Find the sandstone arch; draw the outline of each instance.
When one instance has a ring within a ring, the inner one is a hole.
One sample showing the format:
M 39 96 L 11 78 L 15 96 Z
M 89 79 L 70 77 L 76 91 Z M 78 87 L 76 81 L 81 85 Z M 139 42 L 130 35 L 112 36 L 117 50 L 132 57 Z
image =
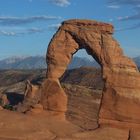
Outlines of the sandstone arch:
M 86 49 L 87 53 L 90 55 L 101 65 L 103 78 L 105 81 L 105 86 L 103 90 L 103 94 L 101 106 L 99 116 L 99 124 L 107 124 L 111 123 L 116 124 L 120 124 L 120 125 L 125 123 L 130 124 L 140 123 L 140 113 L 139 109 L 140 105 L 140 75 L 136 66 L 134 62 L 129 58 L 124 55 L 122 50 L 118 42 L 112 37 L 113 31 L 113 26 L 109 24 L 88 20 L 69 20 L 62 23 L 62 25 L 52 39 L 49 45 L 47 53 L 47 62 L 48 66 L 47 71 L 47 78 L 42 85 L 42 94 L 43 92 L 42 99 L 42 103 L 45 109 L 60 112 L 65 112 L 67 108 L 67 98 L 59 82 L 59 79 L 65 71 L 73 55 L 78 50 L 82 48 Z

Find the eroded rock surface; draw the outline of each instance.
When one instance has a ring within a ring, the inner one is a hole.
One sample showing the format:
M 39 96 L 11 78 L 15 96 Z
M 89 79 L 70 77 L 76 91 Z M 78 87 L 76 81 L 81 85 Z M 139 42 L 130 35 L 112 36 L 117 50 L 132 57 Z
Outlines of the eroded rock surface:
M 140 105 L 140 75 L 138 70 L 134 62 L 129 58 L 124 55 L 122 50 L 118 42 L 112 37 L 113 31 L 113 26 L 109 24 L 88 20 L 70 20 L 62 23 L 62 25 L 52 39 L 49 45 L 47 53 L 47 62 L 48 66 L 47 71 L 47 78 L 43 87 L 42 103 L 45 109 L 56 111 L 60 111 L 65 112 L 67 105 L 67 99 L 64 92 L 61 87 L 58 79 L 62 76 L 71 60 L 73 55 L 80 49 L 85 49 L 89 55 L 91 55 L 101 66 L 102 70 L 102 74 L 105 84 L 103 91 L 102 103 L 101 104 L 99 116 L 99 124 L 106 124 L 113 123 L 113 120 L 119 124 L 122 122 L 131 123 L 135 123 L 140 124 L 140 113 L 139 109 Z
M 15 106 L 15 108 L 18 112 L 27 113 L 29 111 L 39 112 L 43 110 L 43 106 L 40 104 L 41 98 L 41 86 L 39 85 L 35 85 L 31 84 L 29 80 L 27 80 L 26 86 L 24 94 L 24 98 L 23 102 L 22 102 Z

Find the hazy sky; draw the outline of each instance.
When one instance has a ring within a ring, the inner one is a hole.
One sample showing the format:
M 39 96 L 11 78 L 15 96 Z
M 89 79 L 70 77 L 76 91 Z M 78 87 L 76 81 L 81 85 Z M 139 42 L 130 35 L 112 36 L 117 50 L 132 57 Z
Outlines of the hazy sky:
M 63 20 L 74 18 L 91 19 L 97 20 L 105 22 L 111 22 L 115 27 L 116 31 L 114 36 L 120 43 L 126 54 L 132 57 L 140 55 L 140 0 L 0 0 L 0 59 L 11 56 L 15 56 L 36 55 L 46 55 L 47 46 L 54 33 L 55 33 L 57 28 Z M 84 54 L 82 52 L 78 54 L 79 56 Z

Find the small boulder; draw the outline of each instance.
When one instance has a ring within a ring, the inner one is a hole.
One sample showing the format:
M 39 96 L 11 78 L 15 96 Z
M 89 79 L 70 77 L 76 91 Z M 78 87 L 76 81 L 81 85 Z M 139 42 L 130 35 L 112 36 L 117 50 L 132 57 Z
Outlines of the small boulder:
M 1 107 L 0 105 L 0 111 L 4 110 L 3 109 L 2 105 Z

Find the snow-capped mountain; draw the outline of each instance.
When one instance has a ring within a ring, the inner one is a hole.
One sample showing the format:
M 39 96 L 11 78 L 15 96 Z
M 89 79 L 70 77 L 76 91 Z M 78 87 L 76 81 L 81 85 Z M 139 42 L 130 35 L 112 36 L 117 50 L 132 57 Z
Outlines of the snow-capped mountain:
M 2 60 L 0 60 L 0 69 L 43 69 L 47 67 L 47 66 L 46 62 L 45 57 L 41 56 L 29 56 L 27 57 L 12 57 Z M 74 57 L 69 66 L 68 65 L 68 69 L 71 69 L 80 67 L 85 66 L 83 67 L 88 66 L 100 66 L 93 60 L 94 61 L 87 59 L 89 58 Z

